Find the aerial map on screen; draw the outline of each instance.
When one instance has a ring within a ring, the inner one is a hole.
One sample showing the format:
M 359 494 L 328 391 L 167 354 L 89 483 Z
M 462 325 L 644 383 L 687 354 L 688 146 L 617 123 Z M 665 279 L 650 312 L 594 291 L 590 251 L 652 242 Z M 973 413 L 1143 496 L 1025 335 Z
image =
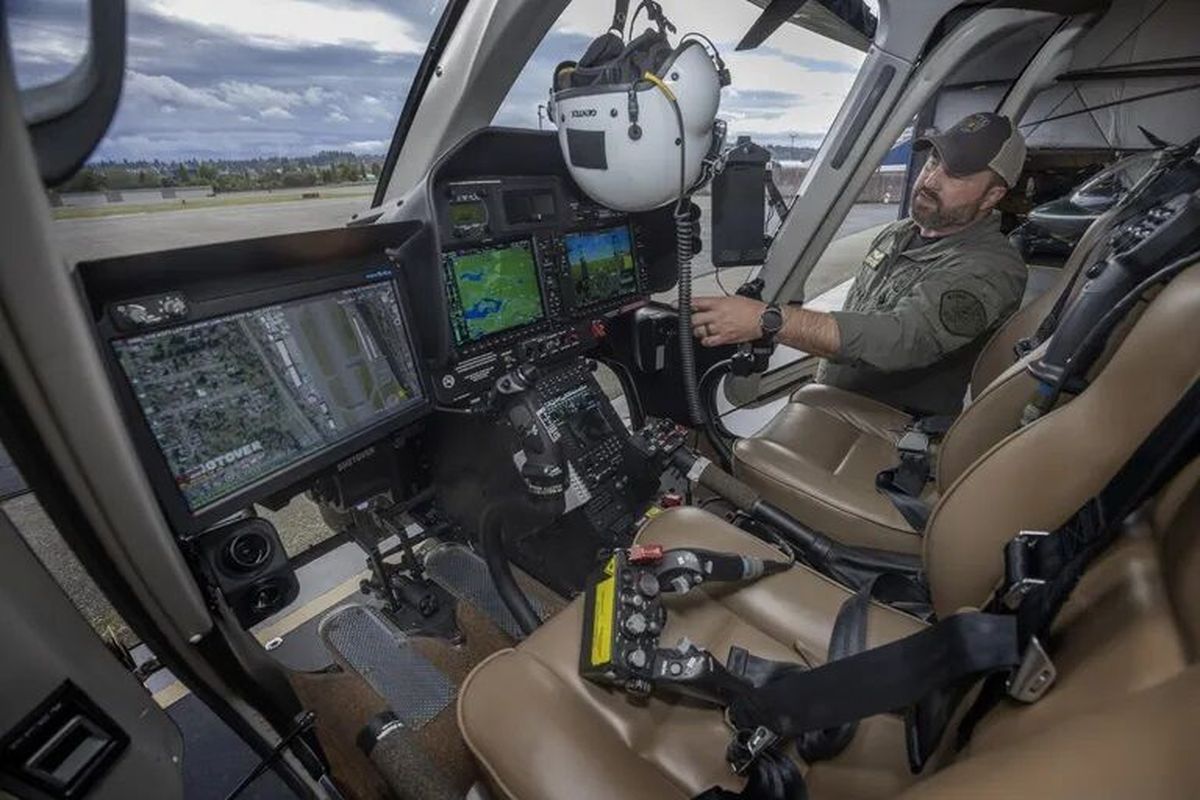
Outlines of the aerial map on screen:
M 629 228 L 623 225 L 598 231 L 572 233 L 565 236 L 564 240 L 571 277 L 574 284 L 576 301 L 581 306 L 638 291 L 634 259 Z
M 458 345 L 542 319 L 543 314 L 542 299 L 531 244 L 527 239 L 506 245 L 447 253 L 444 258 L 447 291 L 450 299 L 451 325 Z
M 422 401 L 421 389 L 393 284 L 379 283 L 278 304 L 114 341 L 115 353 L 178 487 L 191 511 L 196 511 Z

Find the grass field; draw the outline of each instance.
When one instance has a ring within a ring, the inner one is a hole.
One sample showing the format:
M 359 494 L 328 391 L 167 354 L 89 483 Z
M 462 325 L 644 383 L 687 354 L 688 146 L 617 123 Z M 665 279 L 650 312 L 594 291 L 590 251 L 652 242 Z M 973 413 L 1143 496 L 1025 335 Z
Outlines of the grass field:
M 266 194 L 260 193 L 234 194 L 148 203 L 116 203 L 88 206 L 66 206 L 53 209 L 54 217 L 61 220 L 95 218 L 137 214 L 182 211 L 209 208 L 286 203 L 302 201 L 318 201 L 322 199 L 319 188 Z M 363 186 L 361 192 L 339 192 L 336 197 L 367 196 L 373 192 L 373 187 Z M 303 195 L 315 193 L 317 197 Z

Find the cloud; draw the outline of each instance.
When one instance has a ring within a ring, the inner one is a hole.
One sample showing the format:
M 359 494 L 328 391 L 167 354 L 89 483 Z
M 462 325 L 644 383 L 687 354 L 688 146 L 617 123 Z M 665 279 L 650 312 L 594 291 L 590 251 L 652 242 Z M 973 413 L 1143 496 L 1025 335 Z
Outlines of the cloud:
M 308 87 L 302 94 L 303 101 L 308 105 L 313 106 L 318 106 L 336 98 L 337 94 L 317 85 L 313 85 Z
M 319 2 L 315 0 L 154 0 L 144 0 L 143 7 L 161 17 L 202 25 L 257 44 L 281 49 L 318 45 L 358 45 L 380 53 L 423 53 L 425 42 L 408 19 L 395 11 L 377 7 Z
M 230 110 L 232 106 L 209 91 L 188 86 L 166 75 L 147 75 L 134 71 L 129 71 L 126 76 L 124 92 L 132 99 L 146 99 L 179 107 Z
M 269 107 L 273 106 L 283 110 L 304 102 L 304 97 L 299 93 L 279 90 L 262 84 L 239 81 L 226 81 L 219 84 L 217 88 L 227 102 L 233 105 L 254 108 Z
M 293 119 L 294 115 L 285 109 L 279 106 L 273 106 L 259 112 L 260 118 L 273 120 L 284 119 Z
M 382 139 L 368 140 L 344 142 L 337 148 L 360 154 L 380 154 L 385 153 L 389 146 L 390 141 Z
M 94 158 L 191 158 L 305 154 L 352 145 L 361 152 L 385 153 L 410 82 L 446 0 L 131 0 L 128 10 L 127 82 L 118 113 Z M 730 122 L 731 134 L 751 133 L 760 141 L 819 140 L 836 114 L 862 60 L 862 54 L 792 25 L 785 25 L 762 47 L 747 53 L 734 53 L 734 44 L 760 12 L 754 3 L 714 0 L 662 0 L 680 32 L 699 31 L 714 37 L 733 73 L 734 87 L 722 93 L 721 114 Z M 6 7 L 21 85 L 32 85 L 32 78 L 63 75 L 79 58 L 86 22 L 78 0 L 0 0 Z M 608 27 L 612 5 L 591 0 L 574 0 L 523 68 L 493 122 L 537 129 L 538 106 L 546 102 L 551 70 L 561 60 L 579 58 L 593 38 Z
M 365 119 L 372 120 L 385 120 L 394 121 L 396 111 L 389 106 L 381 97 L 370 94 L 363 94 L 360 99 L 360 104 L 357 109 L 361 112 Z

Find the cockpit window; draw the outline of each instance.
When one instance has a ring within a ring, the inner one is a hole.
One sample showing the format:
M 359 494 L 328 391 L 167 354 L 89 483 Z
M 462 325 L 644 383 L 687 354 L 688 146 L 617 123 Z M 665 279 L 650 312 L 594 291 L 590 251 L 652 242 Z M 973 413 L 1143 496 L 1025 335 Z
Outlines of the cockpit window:
M 714 40 L 731 72 L 732 85 L 722 92 L 720 116 L 729 123 L 729 136 L 748 135 L 776 151 L 776 158 L 807 159 L 819 145 L 851 87 L 864 57 L 859 51 L 793 25 L 783 25 L 760 48 L 738 53 L 735 45 L 762 12 L 760 7 L 744 0 L 729 2 L 696 2 L 692 0 L 663 0 L 662 6 L 679 31 L 671 40 L 694 30 Z M 575 0 L 570 3 L 530 58 L 494 117 L 493 124 L 552 129 L 544 110 L 554 66 L 565 60 L 578 60 L 593 39 L 605 32 L 611 22 L 612 4 Z M 639 32 L 648 24 L 644 13 L 637 23 Z
M 398 116 L 447 0 L 329 3 L 322 0 L 129 0 L 125 81 L 118 112 L 103 141 L 80 173 L 49 191 L 59 252 L 68 262 L 344 225 L 353 214 L 367 208 Z M 44 85 L 67 75 L 82 59 L 88 40 L 87 0 L 1 0 L 22 89 Z M 90 581 L 0 447 L 0 505 L 97 629 L 130 643 L 132 636 Z M 314 505 L 299 498 L 277 511 L 257 510 L 278 524 L 288 556 L 318 553 L 342 523 L 323 519 Z
M 18 87 L 23 90 L 47 85 L 66 77 L 82 60 L 87 49 L 89 17 L 88 0 L 0 0 L 0 5 L 7 14 L 8 32 Z
M 129 0 L 126 75 L 119 109 L 109 131 L 84 169 L 51 193 L 63 254 L 71 261 L 186 245 L 341 225 L 370 205 L 371 194 L 407 92 L 447 0 L 416 0 L 400 3 L 330 3 L 313 0 Z M 85 0 L 4 0 L 23 83 L 32 85 L 62 76 L 78 62 L 87 40 Z

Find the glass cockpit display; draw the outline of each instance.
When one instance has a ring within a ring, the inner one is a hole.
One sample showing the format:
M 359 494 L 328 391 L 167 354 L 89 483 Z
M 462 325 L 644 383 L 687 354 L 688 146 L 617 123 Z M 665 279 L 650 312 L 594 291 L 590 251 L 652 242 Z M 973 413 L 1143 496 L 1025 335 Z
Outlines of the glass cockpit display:
M 449 220 L 452 226 L 457 229 L 472 229 L 485 225 L 488 218 L 486 206 L 480 200 L 464 200 L 450 203 L 448 207 Z
M 443 256 L 444 279 L 449 301 L 451 323 L 456 345 L 461 345 L 540 320 L 545 314 L 531 240 L 525 239 L 501 245 L 449 252 Z
M 111 345 L 184 501 L 194 513 L 363 431 L 423 403 L 421 384 L 397 295 L 390 281 L 330 292 L 114 340 Z
M 563 238 L 570 275 L 574 288 L 576 303 L 582 307 L 637 291 L 637 276 L 629 225 L 621 225 L 601 230 L 580 232 L 566 234 Z

